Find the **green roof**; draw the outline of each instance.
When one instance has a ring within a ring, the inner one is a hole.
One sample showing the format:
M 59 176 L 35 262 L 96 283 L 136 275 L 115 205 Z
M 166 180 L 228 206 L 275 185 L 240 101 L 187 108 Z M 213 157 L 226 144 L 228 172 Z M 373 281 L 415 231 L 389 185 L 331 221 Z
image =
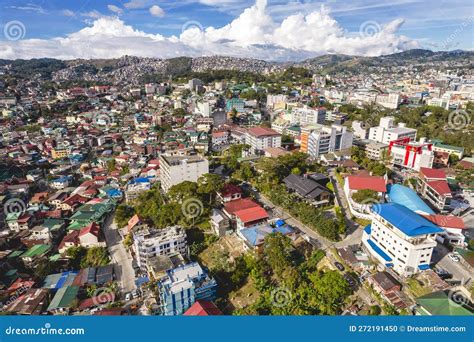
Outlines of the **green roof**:
M 76 298 L 79 291 L 79 287 L 77 286 L 66 286 L 68 287 L 63 287 L 58 290 L 52 300 L 47 310 L 50 311 L 59 308 L 67 308 L 71 306 Z
M 39 244 L 32 247 L 21 255 L 22 258 L 29 257 L 29 258 L 45 254 L 50 250 L 51 246 L 46 244 Z
M 11 253 L 6 257 L 10 258 L 14 258 L 19 256 L 23 253 L 25 252 L 23 251 L 15 251 Z
M 416 299 L 416 303 L 421 306 L 421 315 L 434 315 L 439 316 L 443 315 L 452 316 L 470 316 L 474 314 L 462 306 L 458 304 L 451 300 L 447 294 L 443 291 L 437 291 L 418 298 Z
M 445 144 L 442 143 L 438 141 L 433 141 L 434 145 L 435 146 L 441 148 L 449 149 L 452 150 L 460 152 L 464 152 L 464 148 L 456 146 Z
M 42 222 L 42 226 L 48 228 L 48 230 L 58 230 L 63 225 L 65 221 L 61 219 L 55 219 L 49 218 L 51 219 L 45 219 L 43 223 Z

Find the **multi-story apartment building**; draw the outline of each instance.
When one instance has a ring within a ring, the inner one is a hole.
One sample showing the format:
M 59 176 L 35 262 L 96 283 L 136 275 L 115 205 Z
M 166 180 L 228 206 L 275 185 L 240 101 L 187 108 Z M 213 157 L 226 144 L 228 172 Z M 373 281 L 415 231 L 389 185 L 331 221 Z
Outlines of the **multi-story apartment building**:
M 160 155 L 160 176 L 162 189 L 166 192 L 174 185 L 178 184 L 185 181 L 189 181 L 196 182 L 200 176 L 209 172 L 209 165 L 208 160 L 198 155 L 190 156 L 172 156 Z
M 346 127 L 339 125 L 326 126 L 320 125 L 316 125 L 310 129 L 311 131 L 307 139 L 307 152 L 312 158 L 317 159 L 321 155 L 331 152 L 339 151 L 351 147 L 353 140 L 353 136 L 352 132 L 348 131 Z
M 371 142 L 365 146 L 365 150 L 367 158 L 374 160 L 378 160 L 376 161 L 383 160 L 387 155 L 388 149 L 388 145 L 386 144 L 375 142 Z
M 417 129 L 407 128 L 404 123 L 400 123 L 396 126 L 394 117 L 388 116 L 380 119 L 379 126 L 370 128 L 369 133 L 368 139 L 382 143 L 388 144 L 392 141 L 399 140 L 403 138 L 408 138 L 411 140 L 416 140 Z
M 168 271 L 166 277 L 158 283 L 160 302 L 160 310 L 162 315 L 168 316 L 181 315 L 198 300 L 214 301 L 217 287 L 216 281 L 207 274 L 197 262 L 193 262 Z
M 442 213 L 448 211 L 452 197 L 452 193 L 447 181 L 445 172 L 440 169 L 434 169 L 422 167 L 421 166 L 417 180 L 417 190 L 421 195 L 424 198 L 429 201 L 430 204 Z
M 133 233 L 134 249 L 139 267 L 145 267 L 147 259 L 155 256 L 162 255 L 166 256 L 179 253 L 179 254 L 186 255 L 188 250 L 185 230 L 180 226 L 174 226 L 163 229 L 154 229 L 146 226 L 142 226 Z
M 389 142 L 388 155 L 393 165 L 414 170 L 419 171 L 421 167 L 432 168 L 434 160 L 434 153 L 432 150 L 432 145 L 421 142 L 411 142 L 409 137 L 402 139 Z
M 401 101 L 401 97 L 400 95 L 395 93 L 390 93 L 392 94 L 387 94 L 377 95 L 376 98 L 376 103 L 386 108 L 393 109 L 397 109 Z
M 368 252 L 377 260 L 387 268 L 391 268 L 399 274 L 403 276 L 409 276 L 418 272 L 429 268 L 433 250 L 436 245 L 436 234 L 444 232 L 440 227 L 402 205 L 396 203 L 374 204 L 371 211 L 372 221 L 364 230 L 362 239 L 363 245 Z
M 272 129 L 264 127 L 251 127 L 246 131 L 245 138 L 245 144 L 250 145 L 250 149 L 252 153 L 259 154 L 263 153 L 266 148 L 273 147 L 281 147 L 281 134 L 280 134 Z
M 296 108 L 292 111 L 291 116 L 291 123 L 301 125 L 301 126 L 317 124 L 323 124 L 326 119 L 326 109 L 321 107 L 317 109 L 308 108 L 307 106 L 302 108 Z

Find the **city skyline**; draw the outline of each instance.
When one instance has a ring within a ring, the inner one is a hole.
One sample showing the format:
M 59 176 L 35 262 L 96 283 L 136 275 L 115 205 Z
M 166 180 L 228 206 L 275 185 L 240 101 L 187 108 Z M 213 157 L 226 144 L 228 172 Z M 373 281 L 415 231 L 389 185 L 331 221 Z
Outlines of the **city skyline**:
M 0 19 L 2 27 L 0 57 L 6 59 L 52 57 L 62 59 L 87 58 L 115 58 L 127 55 L 146 57 L 160 57 L 224 55 L 242 57 L 250 57 L 275 61 L 297 61 L 325 54 L 340 54 L 370 56 L 385 55 L 416 48 L 435 50 L 472 50 L 473 24 L 472 6 L 462 1 L 429 3 L 422 1 L 393 1 L 389 3 L 379 4 L 372 1 L 356 1 L 349 4 L 331 0 L 320 2 L 306 0 L 296 1 L 239 1 L 189 0 L 177 2 L 165 1 L 134 0 L 130 1 L 82 1 L 66 4 L 56 1 L 20 2 L 2 1 Z

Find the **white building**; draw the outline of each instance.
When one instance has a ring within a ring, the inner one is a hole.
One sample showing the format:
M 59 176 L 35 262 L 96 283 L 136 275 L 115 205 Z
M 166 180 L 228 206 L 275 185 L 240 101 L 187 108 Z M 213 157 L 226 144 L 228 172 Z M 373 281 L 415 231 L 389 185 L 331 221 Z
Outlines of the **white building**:
M 326 121 L 326 109 L 324 108 L 313 109 L 308 107 L 301 108 L 296 108 L 292 111 L 291 116 L 291 124 L 305 126 L 303 125 L 322 124 Z
M 416 142 L 401 141 L 397 142 L 391 142 L 389 145 L 388 155 L 393 165 L 418 171 L 423 167 L 426 168 L 432 168 L 434 159 L 434 152 L 432 149 L 431 144 L 426 144 L 422 142 Z
M 198 155 L 192 156 L 172 156 L 160 155 L 160 168 L 161 186 L 164 191 L 167 192 L 171 186 L 178 184 L 185 181 L 197 182 L 199 177 L 204 174 L 209 173 L 209 165 L 208 160 Z
M 378 261 L 387 268 L 393 268 L 394 271 L 403 276 L 409 276 L 423 270 L 429 269 L 433 250 L 436 245 L 436 235 L 443 232 L 442 229 L 430 221 L 419 215 L 402 205 L 394 203 L 387 203 L 385 204 L 376 204 L 372 206 L 372 222 L 364 229 L 362 240 L 364 246 L 374 259 Z
M 315 125 L 308 137 L 307 152 L 312 158 L 317 159 L 321 155 L 349 148 L 352 146 L 353 138 L 353 133 L 347 130 L 347 128 L 341 125 L 324 126 L 322 125 Z
M 352 122 L 352 129 L 354 133 L 354 137 L 361 139 L 367 139 L 369 134 L 369 126 L 367 123 L 360 121 L 356 120 Z
M 404 138 L 410 138 L 410 140 L 415 140 L 417 131 L 416 129 L 409 128 L 405 127 L 405 123 L 400 123 L 396 126 L 394 117 L 388 116 L 380 119 L 379 126 L 370 128 L 369 133 L 368 139 L 386 144 L 390 143 L 391 141 L 398 140 Z
M 146 226 L 133 233 L 134 246 L 133 246 L 139 267 L 145 266 L 147 258 L 153 257 L 158 255 L 165 256 L 180 253 L 178 254 L 187 255 L 187 243 L 185 230 L 180 226 L 174 226 L 163 229 L 151 229 Z
M 376 98 L 376 103 L 386 108 L 393 109 L 397 109 L 401 101 L 401 99 L 400 95 L 395 93 L 390 93 L 392 94 L 387 94 L 377 95 Z
M 204 101 L 202 102 L 197 102 L 196 109 L 197 112 L 205 117 L 211 117 L 212 107 L 209 101 Z
M 245 136 L 245 144 L 250 145 L 251 153 L 257 154 L 258 153 L 262 153 L 266 148 L 273 147 L 281 147 L 281 134 L 280 134 L 272 129 L 264 127 L 251 127 L 246 131 Z
M 288 99 L 287 95 L 280 94 L 274 95 L 269 94 L 267 97 L 266 106 L 269 108 L 278 109 L 276 108 L 281 109 L 285 108 Z

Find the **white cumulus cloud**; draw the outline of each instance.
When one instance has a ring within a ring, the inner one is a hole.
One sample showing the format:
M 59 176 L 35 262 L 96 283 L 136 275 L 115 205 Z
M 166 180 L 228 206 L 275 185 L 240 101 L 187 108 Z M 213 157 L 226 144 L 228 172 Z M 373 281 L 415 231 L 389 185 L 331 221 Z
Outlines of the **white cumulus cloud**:
M 153 6 L 149 8 L 149 10 L 150 14 L 156 17 L 164 17 L 165 13 L 165 12 L 161 7 L 157 5 L 153 5 Z
M 266 0 L 257 0 L 254 5 L 246 9 L 235 19 L 223 27 L 208 27 L 204 29 L 201 24 L 183 25 L 184 30 L 178 37 L 174 36 L 166 37 L 159 34 L 150 34 L 136 29 L 116 17 L 106 17 L 97 12 L 82 13 L 95 19 L 91 25 L 67 36 L 48 39 L 27 39 L 15 41 L 4 41 L 0 50 L 0 59 L 52 57 L 62 59 L 85 58 L 116 58 L 125 55 L 166 58 L 180 56 L 224 55 L 282 61 L 303 59 L 326 53 L 333 53 L 370 56 L 393 53 L 419 47 L 419 43 L 397 33 L 403 22 L 402 18 L 386 23 L 369 22 L 361 23 L 360 31 L 348 33 L 331 15 L 329 9 L 323 7 L 308 14 L 297 13 L 289 15 L 279 22 L 275 21 L 269 13 Z M 144 6 L 147 0 L 133 0 L 123 5 L 126 9 L 132 6 Z M 153 6 L 148 9 L 152 15 L 163 16 L 164 12 L 159 6 Z M 214 0 L 205 0 L 210 4 Z

